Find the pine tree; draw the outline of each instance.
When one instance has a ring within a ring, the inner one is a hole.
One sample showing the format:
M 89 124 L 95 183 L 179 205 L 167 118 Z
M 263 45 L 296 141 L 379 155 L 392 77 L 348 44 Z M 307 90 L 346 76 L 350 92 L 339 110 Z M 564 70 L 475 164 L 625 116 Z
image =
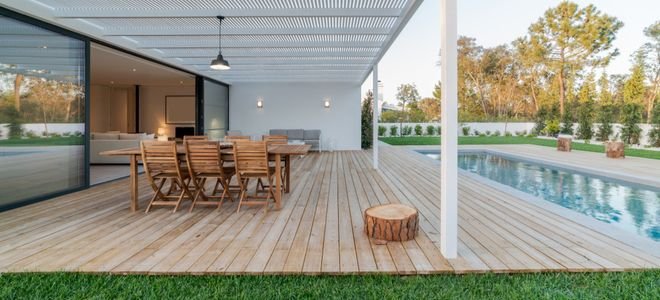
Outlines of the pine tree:
M 613 104 L 605 104 L 601 106 L 599 114 L 599 122 L 600 124 L 598 128 L 597 136 L 597 140 L 603 142 L 608 141 L 613 132 L 612 120 L 613 118 Z
M 362 149 L 368 149 L 372 147 L 373 131 L 372 125 L 373 119 L 373 94 L 371 90 L 369 90 L 366 95 L 362 102 L 361 113 L 361 145 Z
M 570 101 L 568 102 L 567 102 L 565 107 L 565 111 L 561 117 L 561 127 L 560 132 L 561 134 L 572 135 L 574 134 L 574 111 L 573 107 L 575 106 L 573 102 L 574 101 Z

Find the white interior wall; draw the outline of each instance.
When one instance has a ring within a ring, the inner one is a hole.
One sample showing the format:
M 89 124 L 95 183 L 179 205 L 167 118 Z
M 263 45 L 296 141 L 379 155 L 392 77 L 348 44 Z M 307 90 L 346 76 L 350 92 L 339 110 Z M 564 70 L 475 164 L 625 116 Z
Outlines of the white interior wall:
M 361 140 L 360 129 L 360 85 L 349 83 L 327 83 L 235 83 L 230 88 L 230 130 L 240 130 L 246 135 L 256 135 L 267 134 L 270 129 L 322 129 L 322 148 L 337 150 L 353 150 L 360 149 Z M 329 109 L 324 109 L 323 102 L 325 98 L 330 98 L 331 104 Z M 257 108 L 256 103 L 258 98 L 262 98 L 265 106 L 261 109 Z
M 90 128 L 92 132 L 120 131 L 125 132 L 133 131 L 134 125 L 133 117 L 134 113 L 132 106 L 134 106 L 134 87 L 107 86 L 101 85 L 92 85 L 90 96 Z
M 140 132 L 151 133 L 157 133 L 158 128 L 162 127 L 166 129 L 166 135 L 173 137 L 175 134 L 175 127 L 179 126 L 186 127 L 194 127 L 194 124 L 166 124 L 165 115 L 165 96 L 195 95 L 195 87 L 188 85 L 189 86 L 182 85 L 180 86 L 140 86 L 140 107 L 139 111 L 140 115 Z

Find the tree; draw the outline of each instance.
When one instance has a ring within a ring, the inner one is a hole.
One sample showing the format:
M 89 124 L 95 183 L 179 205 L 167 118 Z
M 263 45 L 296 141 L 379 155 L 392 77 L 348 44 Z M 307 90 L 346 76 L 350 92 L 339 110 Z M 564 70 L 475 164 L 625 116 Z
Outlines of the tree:
M 588 141 L 593 137 L 593 125 L 594 109 L 595 87 L 594 74 L 591 72 L 583 82 L 578 95 L 579 106 L 578 111 L 578 120 L 579 124 L 577 132 L 578 134 L 578 138 Z
M 361 145 L 362 149 L 367 149 L 371 148 L 373 139 L 373 102 L 373 93 L 370 89 L 366 95 L 362 102 L 361 111 Z
M 574 80 L 577 70 L 581 70 L 588 66 L 594 67 L 607 65 L 612 57 L 618 54 L 617 50 L 611 47 L 617 31 L 624 25 L 614 17 L 602 13 L 592 4 L 580 9 L 577 4 L 565 0 L 557 6 L 546 11 L 543 16 L 529 27 L 528 33 L 532 51 L 542 55 L 548 70 L 552 72 L 559 86 L 559 94 L 560 114 L 564 115 L 570 82 Z
M 660 87 L 660 21 L 656 21 L 656 22 L 644 30 L 645 35 L 651 40 L 643 45 L 639 51 L 646 74 L 647 79 L 650 84 L 646 97 L 647 123 L 651 122 L 653 117 L 655 104 L 657 99 Z
M 640 52 L 636 52 L 634 60 L 634 64 L 632 68 L 630 77 L 625 81 L 623 88 L 623 102 L 626 104 L 637 104 L 642 105 L 644 98 L 646 88 L 644 83 L 645 77 L 645 72 L 643 58 L 642 54 Z
M 569 101 L 571 102 L 567 102 L 566 107 L 567 109 L 565 113 L 561 115 L 561 126 L 560 133 L 569 135 L 573 135 L 574 133 L 574 128 L 573 130 L 574 122 L 574 112 L 573 107 L 575 107 L 574 101 Z
M 383 111 L 380 115 L 380 121 L 386 123 L 392 123 L 399 122 L 401 118 L 401 114 L 399 111 L 387 110 Z
M 640 139 L 641 135 L 641 128 L 637 125 L 642 119 L 642 105 L 638 103 L 634 102 L 629 102 L 624 105 L 621 118 L 621 122 L 623 126 L 621 129 L 621 139 L 627 144 L 639 144 Z
M 14 98 L 15 104 L 14 104 L 17 111 L 19 112 L 21 111 L 21 107 L 20 92 L 24 76 L 23 74 L 19 74 L 17 73 L 15 77 L 14 86 Z
M 440 101 L 435 98 L 430 98 L 426 97 L 428 98 L 424 98 L 418 102 L 417 106 L 423 113 L 425 117 L 426 121 L 432 121 L 439 120 L 440 116 Z
M 408 116 L 406 116 L 406 109 L 410 103 L 415 103 L 419 100 L 420 96 L 415 84 L 401 84 L 397 89 L 397 93 L 396 97 L 398 101 L 398 105 L 402 108 L 402 112 L 405 117 L 408 122 Z
M 596 136 L 598 141 L 608 141 L 613 132 L 612 120 L 613 120 L 613 104 L 605 104 L 600 107 L 599 113 L 599 120 L 598 118 L 600 124 L 597 131 Z

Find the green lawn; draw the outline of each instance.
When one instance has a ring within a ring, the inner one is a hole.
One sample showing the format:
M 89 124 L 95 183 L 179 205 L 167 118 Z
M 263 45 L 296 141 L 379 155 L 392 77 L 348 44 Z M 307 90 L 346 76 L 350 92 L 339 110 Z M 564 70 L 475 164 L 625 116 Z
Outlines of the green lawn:
M 530 144 L 551 147 L 556 147 L 556 140 L 527 137 L 506 137 L 502 136 L 496 137 L 491 136 L 485 137 L 470 136 L 468 137 L 458 137 L 459 145 L 477 145 L 500 144 Z M 440 145 L 440 138 L 436 137 L 422 136 L 420 137 L 414 136 L 408 137 L 383 137 L 379 140 L 392 145 Z M 639 157 L 655 159 L 660 159 L 660 151 L 656 151 L 640 149 L 632 149 L 630 148 L 625 150 L 627 156 Z M 572 143 L 573 149 L 576 150 L 593 152 L 604 153 L 604 146 L 595 144 Z
M 57 137 L 41 138 L 19 139 L 12 139 L 0 140 L 0 146 L 50 146 L 73 145 L 82 145 L 84 140 L 81 136 L 71 136 L 67 137 Z
M 644 272 L 608 273 L 556 273 L 507 275 L 503 274 L 412 276 L 212 276 L 120 276 L 67 273 L 41 274 L 0 274 L 0 299 L 16 299 L 20 298 L 41 299 L 194 299 L 229 298 L 252 299 L 291 299 L 295 298 L 314 299 L 402 299 L 612 299 L 660 299 L 660 270 Z

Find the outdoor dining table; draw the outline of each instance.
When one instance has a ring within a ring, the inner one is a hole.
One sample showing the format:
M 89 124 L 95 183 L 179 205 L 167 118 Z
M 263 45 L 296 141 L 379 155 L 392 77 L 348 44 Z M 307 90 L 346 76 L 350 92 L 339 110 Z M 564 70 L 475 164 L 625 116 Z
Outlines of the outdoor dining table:
M 306 155 L 309 151 L 312 145 L 298 144 L 282 144 L 278 145 L 269 145 L 268 152 L 275 162 L 275 189 L 274 194 L 276 210 L 280 209 L 282 204 L 282 157 L 287 161 L 286 176 L 287 183 L 286 186 L 288 191 L 290 176 L 290 157 L 293 155 Z M 138 210 L 138 162 L 141 161 L 141 152 L 139 147 L 127 148 L 100 152 L 100 155 L 113 156 L 129 156 L 130 164 L 130 170 L 129 181 L 131 196 L 130 209 L 134 212 Z M 233 154 L 232 143 L 223 142 L 219 142 L 221 147 L 221 151 L 223 155 L 229 155 Z M 185 156 L 185 147 L 181 144 L 177 144 L 177 154 L 180 156 Z

